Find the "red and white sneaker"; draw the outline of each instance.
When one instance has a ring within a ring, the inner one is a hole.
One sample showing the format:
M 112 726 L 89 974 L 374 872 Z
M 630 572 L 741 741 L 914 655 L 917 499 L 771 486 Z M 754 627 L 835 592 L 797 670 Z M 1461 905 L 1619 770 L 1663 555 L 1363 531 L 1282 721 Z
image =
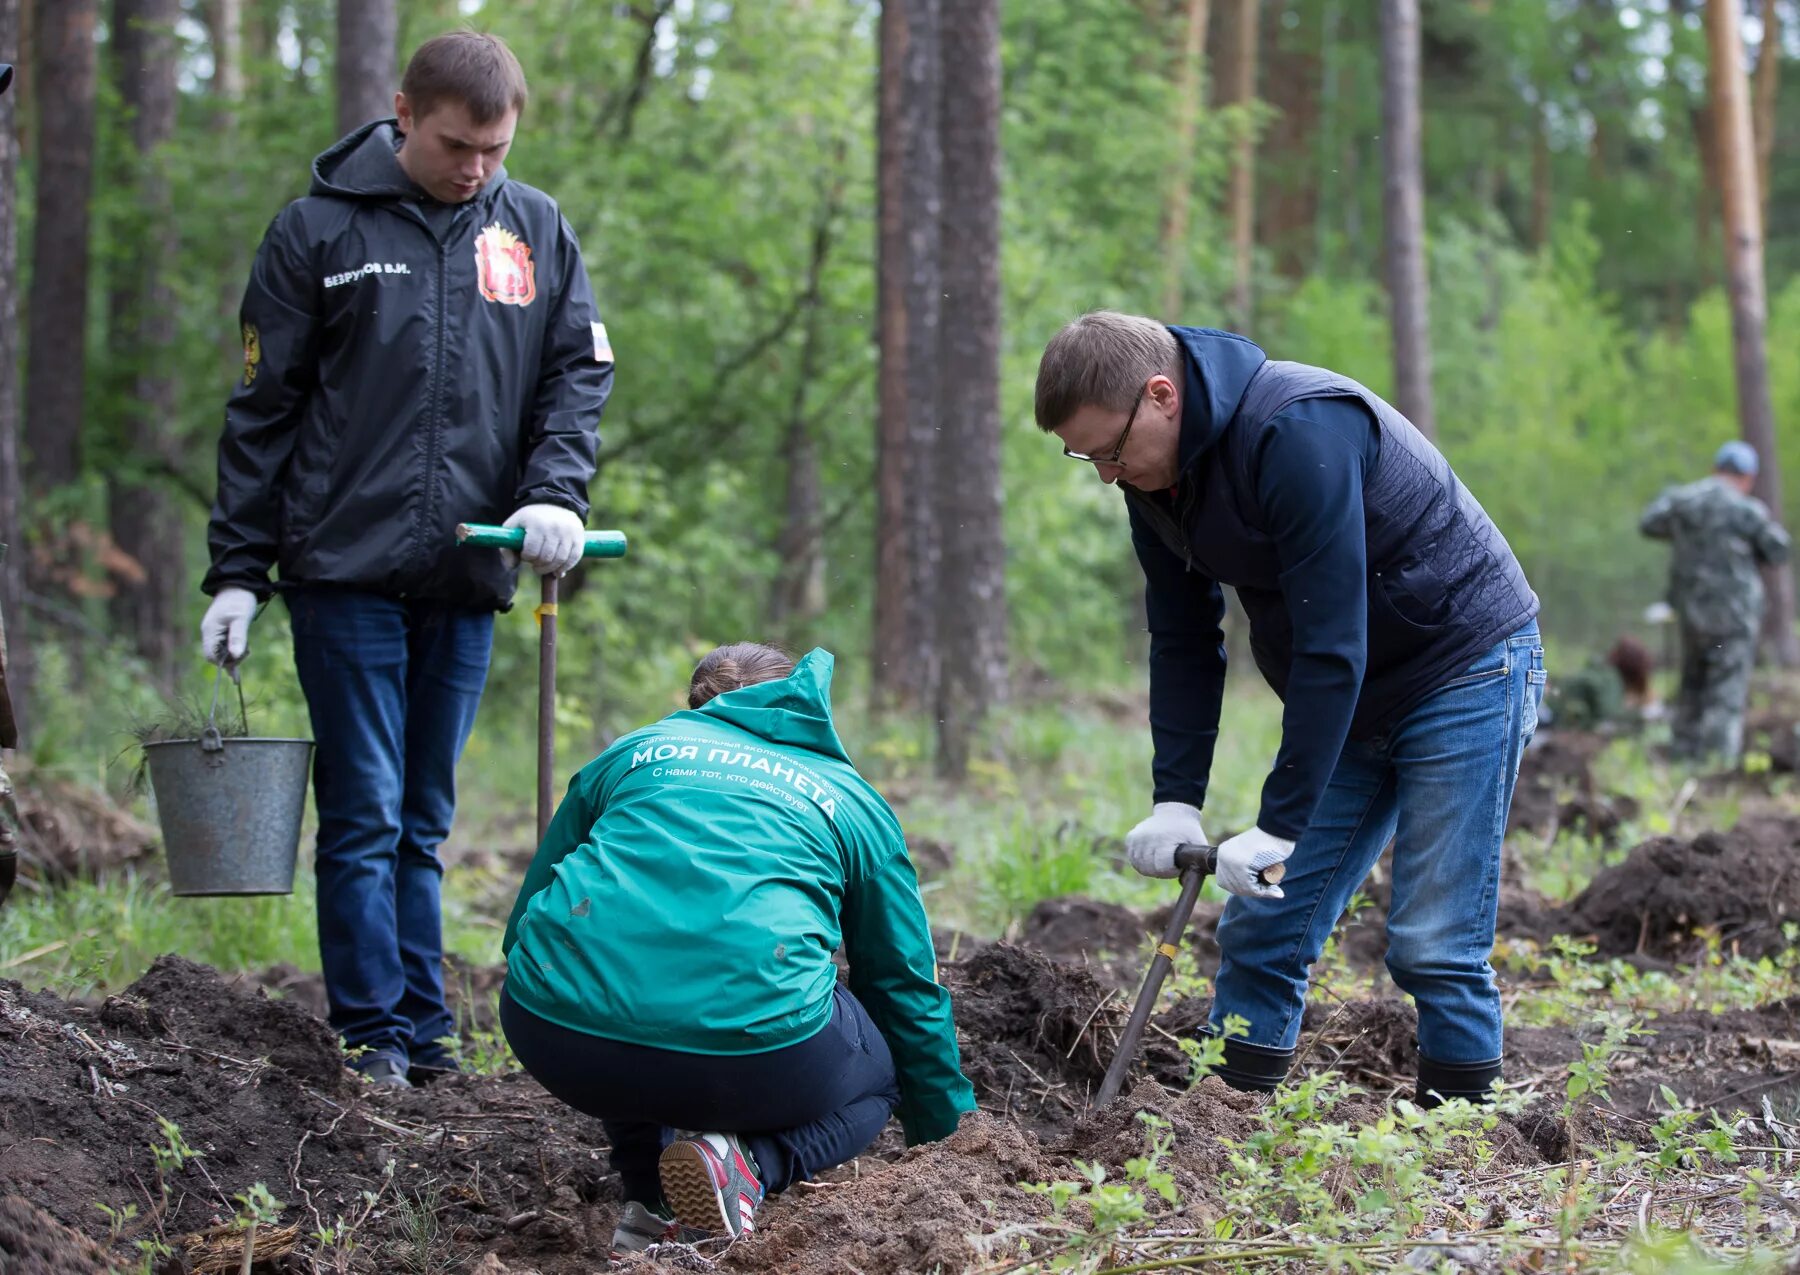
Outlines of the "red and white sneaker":
M 660 1154 L 659 1171 L 663 1194 L 680 1224 L 714 1234 L 727 1234 L 735 1238 L 754 1231 L 754 1215 L 765 1194 L 755 1161 L 735 1135 L 720 1133 L 693 1133 L 678 1138 Z

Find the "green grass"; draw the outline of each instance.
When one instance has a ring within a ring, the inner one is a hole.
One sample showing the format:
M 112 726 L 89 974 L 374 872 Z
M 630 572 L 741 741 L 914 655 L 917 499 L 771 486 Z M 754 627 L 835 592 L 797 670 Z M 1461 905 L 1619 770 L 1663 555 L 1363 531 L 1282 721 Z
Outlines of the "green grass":
M 0 976 L 68 995 L 91 997 L 117 993 L 141 975 L 157 956 L 172 952 L 226 972 L 257 971 L 283 961 L 308 971 L 319 968 L 313 877 L 309 865 L 302 863 L 292 895 L 243 898 L 177 898 L 159 874 L 136 870 L 40 892 L 17 889 L 0 916 Z M 470 899 L 480 882 L 447 873 L 444 910 L 446 949 L 472 964 L 493 964 L 498 960 L 499 923 Z

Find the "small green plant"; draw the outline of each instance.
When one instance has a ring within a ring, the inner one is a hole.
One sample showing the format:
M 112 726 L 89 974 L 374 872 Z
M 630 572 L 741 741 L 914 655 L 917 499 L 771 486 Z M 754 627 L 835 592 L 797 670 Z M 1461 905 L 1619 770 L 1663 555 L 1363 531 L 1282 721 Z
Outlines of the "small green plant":
M 1250 1023 L 1240 1015 L 1233 1014 L 1226 1017 L 1221 1032 L 1204 1034 L 1201 1038 L 1183 1038 L 1178 1041 L 1179 1046 L 1187 1057 L 1190 1065 L 1189 1088 L 1197 1085 L 1207 1076 L 1212 1074 L 1224 1061 L 1225 1043 L 1227 1039 L 1247 1035 Z
M 286 1205 L 274 1197 L 265 1184 L 259 1181 L 246 1192 L 237 1194 L 232 1197 L 240 1206 L 231 1223 L 233 1230 L 244 1230 L 275 1224 Z
M 162 1141 L 151 1144 L 150 1148 L 154 1163 L 156 1179 L 162 1199 L 162 1205 L 166 1209 L 169 1191 L 168 1176 L 184 1167 L 188 1161 L 200 1157 L 201 1153 L 187 1144 L 178 1123 L 159 1115 L 157 1122 Z
M 128 1204 L 119 1210 L 102 1203 L 97 1202 L 94 1207 L 106 1217 L 108 1224 L 108 1245 L 115 1245 L 119 1242 L 122 1232 L 127 1225 L 138 1217 L 138 1210 L 136 1204 Z
M 1145 1128 L 1146 1152 L 1125 1162 L 1122 1181 L 1108 1181 L 1112 1173 L 1105 1164 L 1078 1160 L 1073 1163 L 1082 1180 L 1020 1184 L 1025 1193 L 1047 1197 L 1056 1216 L 1062 1218 L 1073 1204 L 1086 1205 L 1093 1232 L 1077 1236 L 1075 1251 L 1053 1263 L 1053 1270 L 1075 1270 L 1086 1253 L 1105 1249 L 1117 1235 L 1148 1217 L 1148 1200 L 1152 1195 L 1174 1209 L 1180 1201 L 1173 1174 L 1164 1166 L 1175 1139 L 1169 1121 L 1151 1112 L 1139 1111 L 1136 1118 Z

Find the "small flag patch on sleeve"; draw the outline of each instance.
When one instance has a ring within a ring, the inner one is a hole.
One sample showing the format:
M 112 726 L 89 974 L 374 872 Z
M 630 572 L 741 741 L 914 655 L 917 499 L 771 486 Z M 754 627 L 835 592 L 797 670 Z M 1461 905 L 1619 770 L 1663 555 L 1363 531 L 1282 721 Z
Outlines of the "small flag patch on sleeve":
M 592 322 L 591 326 L 594 348 L 594 355 L 596 362 L 609 363 L 614 361 L 614 356 L 605 324 L 600 322 Z

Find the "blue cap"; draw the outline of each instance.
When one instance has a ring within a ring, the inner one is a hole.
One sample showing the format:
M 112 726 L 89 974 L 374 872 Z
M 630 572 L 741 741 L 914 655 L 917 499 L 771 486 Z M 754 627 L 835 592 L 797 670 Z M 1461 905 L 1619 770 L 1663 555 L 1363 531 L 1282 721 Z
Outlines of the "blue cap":
M 1715 455 L 1714 466 L 1716 470 L 1747 476 L 1755 476 L 1759 468 L 1758 454 L 1751 445 L 1740 440 L 1732 440 L 1722 445 Z

